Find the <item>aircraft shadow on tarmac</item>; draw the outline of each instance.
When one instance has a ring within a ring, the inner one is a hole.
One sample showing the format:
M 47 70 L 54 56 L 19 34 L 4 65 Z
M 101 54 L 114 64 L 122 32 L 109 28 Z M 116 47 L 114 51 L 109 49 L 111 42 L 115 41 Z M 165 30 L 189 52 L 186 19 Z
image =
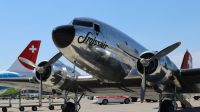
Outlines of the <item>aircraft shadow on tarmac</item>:
M 200 112 L 200 107 L 193 107 L 195 108 L 188 109 L 184 109 L 180 108 L 181 109 L 176 112 Z
M 179 106 L 176 112 L 200 112 L 200 107 L 196 107 L 192 108 L 184 109 L 180 107 Z M 158 107 L 157 107 L 153 109 L 158 109 Z

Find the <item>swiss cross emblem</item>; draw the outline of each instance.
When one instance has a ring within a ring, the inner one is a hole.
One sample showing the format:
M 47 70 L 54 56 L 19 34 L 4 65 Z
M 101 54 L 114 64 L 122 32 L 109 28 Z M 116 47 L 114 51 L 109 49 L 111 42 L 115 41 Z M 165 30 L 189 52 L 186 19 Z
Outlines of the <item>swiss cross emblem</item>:
M 28 49 L 33 53 L 38 49 L 33 46 L 35 45 L 32 45 L 31 48 Z

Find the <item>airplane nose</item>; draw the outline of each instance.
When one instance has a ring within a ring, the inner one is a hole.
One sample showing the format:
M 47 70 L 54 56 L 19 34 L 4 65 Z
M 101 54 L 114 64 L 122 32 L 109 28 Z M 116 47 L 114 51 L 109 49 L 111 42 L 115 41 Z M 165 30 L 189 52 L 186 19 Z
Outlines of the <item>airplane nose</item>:
M 73 26 L 71 25 L 63 25 L 65 26 L 60 26 L 55 28 L 52 32 L 52 38 L 54 42 L 54 43 L 57 47 L 61 48 L 68 47 L 66 46 L 70 45 L 74 38 L 75 34 L 75 30 Z

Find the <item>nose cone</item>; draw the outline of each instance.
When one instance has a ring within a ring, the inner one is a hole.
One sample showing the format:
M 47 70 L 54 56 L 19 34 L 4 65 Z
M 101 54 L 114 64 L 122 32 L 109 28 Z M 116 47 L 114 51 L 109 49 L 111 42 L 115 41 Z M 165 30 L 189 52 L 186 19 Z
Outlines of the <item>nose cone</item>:
M 55 28 L 52 33 L 52 38 L 54 42 L 55 45 L 60 48 L 64 48 L 71 44 L 72 40 L 73 41 L 75 34 L 75 30 L 73 26 L 71 25 L 63 25 L 65 26 L 60 26 Z

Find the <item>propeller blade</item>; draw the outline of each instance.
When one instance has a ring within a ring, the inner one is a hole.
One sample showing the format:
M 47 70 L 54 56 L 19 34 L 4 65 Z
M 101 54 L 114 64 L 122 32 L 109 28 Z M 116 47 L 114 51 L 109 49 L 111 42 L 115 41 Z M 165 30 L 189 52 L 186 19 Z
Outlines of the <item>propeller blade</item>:
M 42 106 L 42 75 L 40 75 L 40 79 L 39 92 L 39 106 Z
M 141 103 L 143 103 L 145 95 L 146 87 L 146 80 L 145 67 L 144 68 L 144 72 L 141 84 L 141 90 L 140 95 Z
M 28 65 L 34 68 L 38 68 L 37 67 L 34 63 L 27 59 L 22 57 L 19 57 L 19 60 Z
M 150 62 L 155 59 L 158 59 L 164 56 L 165 56 L 174 50 L 178 47 L 180 46 L 181 42 L 177 42 L 169 46 L 162 50 L 152 57 L 149 61 Z
M 62 55 L 62 53 L 60 52 L 58 53 L 50 59 L 48 63 L 44 65 L 46 66 L 43 67 L 47 67 L 56 62 Z

